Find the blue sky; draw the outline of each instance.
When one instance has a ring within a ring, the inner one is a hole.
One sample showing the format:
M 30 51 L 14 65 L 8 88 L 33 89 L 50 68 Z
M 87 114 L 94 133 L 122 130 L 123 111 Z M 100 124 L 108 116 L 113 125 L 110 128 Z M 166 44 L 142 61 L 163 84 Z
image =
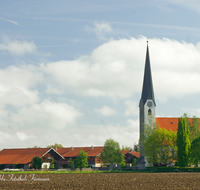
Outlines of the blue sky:
M 191 116 L 195 115 L 199 117 L 200 113 L 200 104 L 199 100 L 200 90 L 198 83 L 200 79 L 200 2 L 196 0 L 171 0 L 113 1 L 109 0 L 96 1 L 92 0 L 78 1 L 55 1 L 51 0 L 37 1 L 10 1 L 1 1 L 0 12 L 0 112 L 0 149 L 6 148 L 39 146 L 44 147 L 50 144 L 60 143 L 66 146 L 80 146 L 103 145 L 106 139 L 112 138 L 125 146 L 132 146 L 138 142 L 139 135 L 138 106 L 141 94 L 147 39 L 148 39 L 156 103 L 156 115 L 164 117 L 178 117 L 186 113 Z

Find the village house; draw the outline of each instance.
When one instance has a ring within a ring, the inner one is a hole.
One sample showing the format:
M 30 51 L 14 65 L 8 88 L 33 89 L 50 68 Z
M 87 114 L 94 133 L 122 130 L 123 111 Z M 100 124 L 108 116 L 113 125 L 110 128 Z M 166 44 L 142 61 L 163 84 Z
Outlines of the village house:
M 32 167 L 31 164 L 33 157 L 39 156 L 43 161 L 42 168 L 49 168 L 52 159 L 54 160 L 55 164 L 59 161 L 65 159 L 61 155 L 52 148 L 19 148 L 21 149 L 15 148 L 17 149 L 3 149 L 0 153 L 0 164 L 2 164 L 3 168 L 13 168 L 14 166 L 14 164 L 18 164 L 18 167 L 21 168 L 28 169 Z
M 138 152 L 136 152 L 132 150 L 122 150 L 122 154 L 124 155 L 124 159 L 125 159 L 127 165 L 132 165 L 132 164 L 135 158 L 136 160 L 140 157 L 140 153 Z
M 92 146 L 90 147 L 78 147 L 56 148 L 29 148 L 3 149 L 0 153 L 0 164 L 2 164 L 3 168 L 14 168 L 14 164 L 18 164 L 19 169 L 20 168 L 28 169 L 32 167 L 31 162 L 33 158 L 33 157 L 37 156 L 41 158 L 43 162 L 42 167 L 43 168 L 49 168 L 52 160 L 54 161 L 55 168 L 65 168 L 69 167 L 69 160 L 71 157 L 73 161 L 76 159 L 79 154 L 80 151 L 82 150 L 87 153 L 88 157 L 88 166 L 91 167 L 100 167 L 102 166 L 102 162 L 100 156 L 101 152 L 102 152 L 104 147 L 96 147 Z M 138 158 L 140 157 L 140 153 L 135 152 L 132 150 L 122 150 L 122 153 L 124 156 L 126 163 L 130 164 L 134 158 Z
M 164 128 L 168 130 L 169 131 L 170 129 L 175 132 L 177 132 L 178 128 L 178 118 L 176 117 L 156 117 L 155 119 L 156 123 L 160 126 L 160 128 L 164 129 Z M 192 122 L 193 118 L 189 118 L 190 123 L 192 124 Z M 199 129 L 200 127 L 200 118 L 199 120 Z
M 60 148 L 56 149 L 57 152 L 62 155 L 65 159 L 65 161 L 59 161 L 59 162 L 63 168 L 68 167 L 69 163 L 69 159 L 72 158 L 73 162 L 77 157 L 78 155 L 81 150 L 81 149 L 85 152 L 87 153 L 88 157 L 88 166 L 93 167 L 100 167 L 102 164 L 100 157 L 101 152 L 102 152 L 104 147 L 96 147 L 92 146 L 90 147 L 76 147 L 64 148 Z

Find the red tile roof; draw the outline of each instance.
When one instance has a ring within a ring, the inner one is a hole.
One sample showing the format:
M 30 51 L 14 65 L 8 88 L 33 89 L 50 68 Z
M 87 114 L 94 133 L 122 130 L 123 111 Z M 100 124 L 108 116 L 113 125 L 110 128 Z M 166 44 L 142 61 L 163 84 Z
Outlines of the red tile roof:
M 0 153 L 0 164 L 16 164 L 14 163 L 22 164 L 26 164 L 30 163 L 33 157 L 37 156 L 41 157 L 44 154 L 50 149 L 48 148 L 25 148 L 23 149 L 3 149 Z
M 140 153 L 139 152 L 129 151 L 131 152 L 127 152 L 133 155 L 138 158 L 140 157 Z
M 121 150 L 121 153 L 124 155 L 130 151 L 128 150 Z
M 104 147 L 93 147 L 93 149 L 92 151 L 92 147 L 73 147 L 73 151 L 71 148 L 57 148 L 57 152 L 64 157 L 69 157 L 67 158 L 73 157 L 77 157 L 79 152 L 81 151 L 81 149 L 85 152 L 86 152 L 89 157 L 95 157 L 99 155 L 103 150 Z
M 81 151 L 81 149 L 85 152 L 86 152 L 89 157 L 95 157 L 99 155 L 103 150 L 104 147 L 93 147 L 93 151 L 91 147 L 73 147 L 73 150 L 70 149 L 72 148 L 58 148 L 57 151 L 59 154 L 66 158 L 75 157 L 77 157 L 79 152 Z M 133 151 L 127 150 L 121 150 L 122 154 L 124 155 L 129 152 L 134 155 L 134 156 L 139 157 L 140 153 L 138 153 Z
M 176 117 L 177 118 L 173 117 L 156 117 L 156 124 L 157 122 L 162 129 L 165 128 L 168 130 L 172 129 L 171 130 L 176 132 L 178 128 L 178 118 Z M 189 118 L 191 123 L 192 123 L 192 119 L 194 118 Z M 200 124 L 199 127 L 200 129 Z M 200 119 L 199 120 L 200 122 Z

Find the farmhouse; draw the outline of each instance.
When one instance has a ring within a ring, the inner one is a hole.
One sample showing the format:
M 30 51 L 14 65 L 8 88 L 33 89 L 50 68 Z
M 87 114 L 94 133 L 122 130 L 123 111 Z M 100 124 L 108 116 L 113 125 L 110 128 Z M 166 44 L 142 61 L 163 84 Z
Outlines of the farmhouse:
M 69 163 L 69 159 L 72 158 L 74 161 L 77 158 L 78 154 L 81 150 L 81 149 L 85 152 L 87 153 L 88 157 L 88 165 L 92 167 L 100 167 L 102 162 L 101 163 L 100 155 L 103 150 L 104 147 L 96 147 L 93 146 L 89 147 L 76 147 L 64 148 L 60 148 L 56 149 L 57 152 L 62 155 L 65 159 L 65 161 L 59 161 L 59 162 L 61 165 L 61 167 L 67 167 Z
M 132 150 L 128 151 L 122 150 L 122 154 L 124 155 L 125 160 L 127 164 L 133 163 L 134 158 L 135 159 L 138 159 L 140 157 L 140 153 L 138 152 L 136 152 Z
M 88 165 L 91 167 L 100 167 L 102 166 L 102 162 L 100 156 L 101 152 L 102 152 L 104 147 L 96 147 L 93 146 L 89 147 L 80 147 L 62 148 L 58 148 L 57 151 L 60 154 L 65 158 L 65 161 L 59 161 L 59 162 L 61 165 L 61 167 L 67 167 L 69 163 L 69 159 L 71 158 L 74 160 L 77 158 L 78 154 L 81 150 L 81 149 L 85 152 L 87 153 L 88 157 Z M 122 154 L 123 154 L 126 161 L 126 163 L 132 163 L 131 160 L 135 159 L 133 158 L 138 158 L 140 157 L 140 153 L 137 153 L 132 150 L 121 150 Z
M 55 164 L 60 160 L 64 160 L 64 157 L 62 156 L 52 148 L 22 148 L 20 149 L 3 149 L 0 153 L 0 164 L 4 165 L 3 166 L 3 168 L 13 168 L 14 163 L 15 164 L 18 164 L 18 167 L 26 169 L 31 168 L 31 162 L 33 157 L 37 156 L 43 159 L 42 169 L 43 168 L 47 167 L 48 169 L 53 158 Z
M 102 153 L 104 146 L 98 147 L 90 146 L 92 147 L 77 147 L 57 148 L 35 148 L 7 149 L 3 149 L 0 153 L 0 164 L 2 164 L 3 168 L 13 168 L 14 164 L 18 164 L 18 167 L 21 168 L 28 169 L 32 167 L 31 164 L 32 158 L 36 156 L 40 157 L 43 161 L 42 168 L 49 168 L 52 160 L 53 158 L 55 168 L 64 168 L 69 167 L 69 160 L 71 157 L 73 161 L 74 160 L 76 159 L 81 149 L 88 154 L 88 165 L 91 167 L 100 167 L 102 166 L 102 162 L 100 157 L 101 151 Z M 139 158 L 141 153 L 137 153 L 132 150 L 122 150 L 122 154 L 123 154 L 126 161 L 126 163 L 132 163 L 133 158 Z

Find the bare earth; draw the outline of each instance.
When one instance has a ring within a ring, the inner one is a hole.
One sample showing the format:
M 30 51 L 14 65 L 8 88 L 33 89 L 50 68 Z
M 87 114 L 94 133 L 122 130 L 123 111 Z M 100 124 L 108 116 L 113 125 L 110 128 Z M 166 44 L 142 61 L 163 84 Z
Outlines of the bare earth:
M 131 189 L 138 189 L 142 190 L 147 189 L 200 189 L 200 173 L 115 173 L 103 173 L 99 174 L 15 174 L 11 175 L 7 174 L 0 174 L 0 189 L 24 189 L 28 190 L 33 189 L 60 189 L 65 190 L 78 189 L 101 189 L 124 189 L 122 190 Z

